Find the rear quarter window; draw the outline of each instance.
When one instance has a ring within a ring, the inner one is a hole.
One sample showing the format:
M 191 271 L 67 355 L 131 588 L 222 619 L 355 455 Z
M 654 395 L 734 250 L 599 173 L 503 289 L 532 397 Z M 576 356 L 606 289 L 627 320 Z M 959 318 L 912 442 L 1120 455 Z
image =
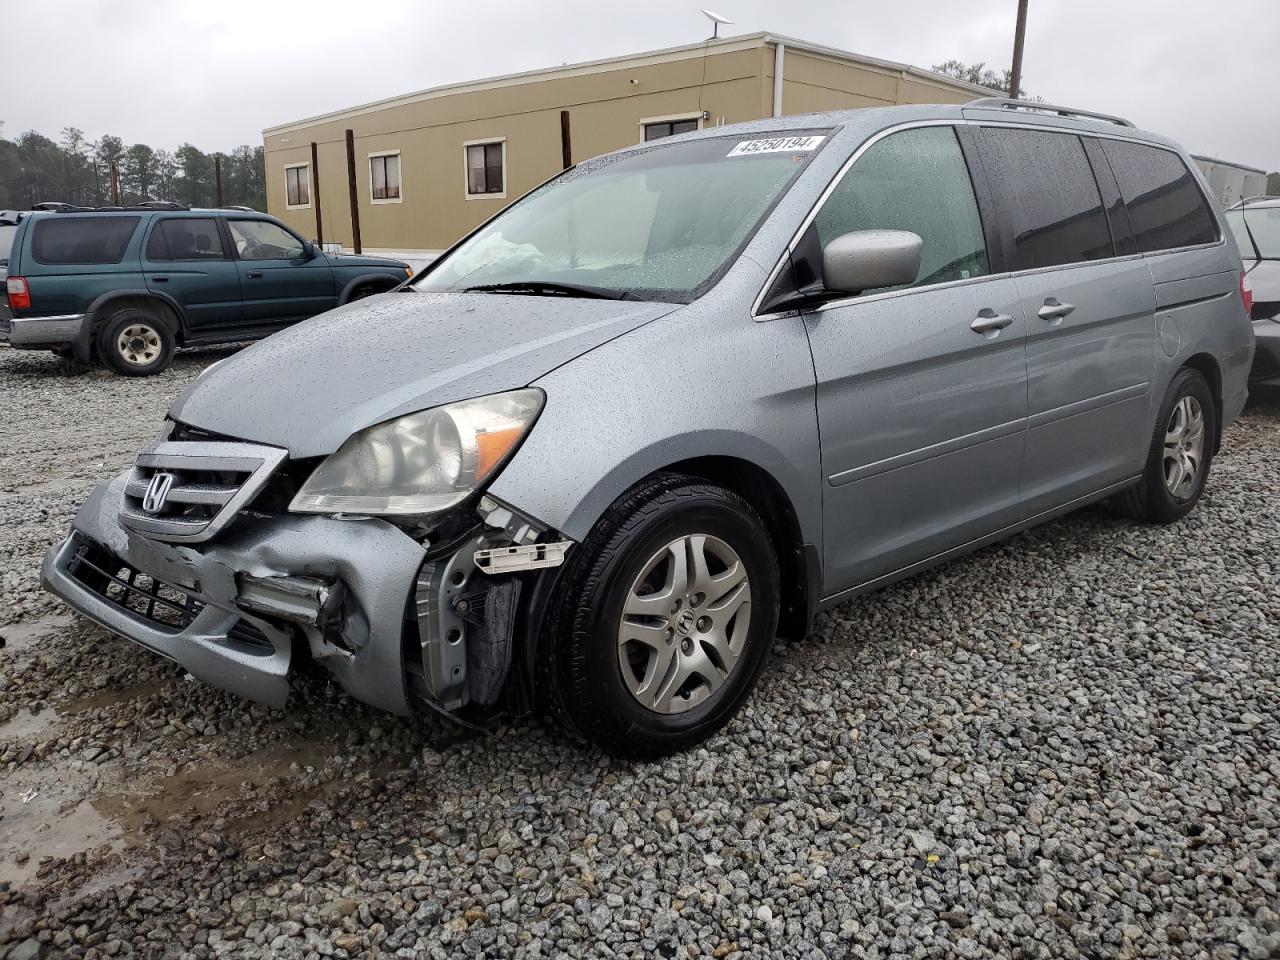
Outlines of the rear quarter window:
M 1216 242 L 1219 238 L 1217 220 L 1196 180 L 1181 157 L 1173 151 L 1145 144 L 1105 139 L 1101 143 L 1124 198 L 1139 250 L 1145 253 Z
M 70 217 L 54 216 L 41 218 L 33 225 L 32 256 L 37 262 L 48 265 L 66 265 L 113 264 L 121 261 L 139 222 L 139 217 Z

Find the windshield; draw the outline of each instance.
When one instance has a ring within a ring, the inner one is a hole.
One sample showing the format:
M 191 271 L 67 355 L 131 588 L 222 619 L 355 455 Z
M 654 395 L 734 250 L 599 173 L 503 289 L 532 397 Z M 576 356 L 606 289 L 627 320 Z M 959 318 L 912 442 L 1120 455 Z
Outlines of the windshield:
M 0 264 L 7 264 L 10 255 L 11 245 L 14 237 L 17 231 L 17 226 L 9 224 L 0 224 Z
M 1260 255 L 1263 259 L 1280 260 L 1280 206 L 1250 207 L 1229 212 L 1227 217 L 1243 259 L 1255 259 Z
M 724 137 L 661 145 L 584 162 L 517 202 L 436 263 L 415 285 L 416 289 L 460 291 L 478 288 L 567 295 L 622 297 L 687 302 L 720 276 L 770 208 L 827 138 L 804 132 L 780 137 Z

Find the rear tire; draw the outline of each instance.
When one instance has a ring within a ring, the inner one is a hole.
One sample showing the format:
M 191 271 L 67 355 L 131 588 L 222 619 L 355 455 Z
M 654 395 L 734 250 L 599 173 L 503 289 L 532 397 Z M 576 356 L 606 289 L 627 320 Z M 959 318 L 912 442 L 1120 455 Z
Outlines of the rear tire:
M 97 332 L 97 349 L 99 357 L 114 371 L 125 376 L 147 376 L 160 372 L 170 365 L 175 347 L 174 336 L 168 324 L 158 313 L 141 307 L 125 307 L 110 316 Z
M 1167 524 L 1185 517 L 1197 504 L 1204 490 L 1216 446 L 1216 409 L 1212 394 L 1204 377 L 1199 371 L 1183 367 L 1171 382 L 1156 419 L 1144 473 L 1139 484 L 1120 495 L 1116 502 L 1123 511 L 1135 519 L 1156 523 Z
M 640 483 L 617 501 L 571 555 L 551 602 L 548 628 L 539 657 L 548 708 L 564 728 L 618 757 L 647 760 L 689 747 L 711 736 L 732 718 L 749 694 L 766 660 L 776 632 L 779 612 L 779 572 L 772 540 L 757 511 L 739 495 L 700 480 L 668 473 Z

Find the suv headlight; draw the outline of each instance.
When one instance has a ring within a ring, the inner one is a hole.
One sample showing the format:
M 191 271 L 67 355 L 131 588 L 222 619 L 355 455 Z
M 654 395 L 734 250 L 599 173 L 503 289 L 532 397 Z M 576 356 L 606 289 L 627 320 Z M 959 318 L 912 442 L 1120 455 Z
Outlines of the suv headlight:
M 290 503 L 290 510 L 299 512 L 418 515 L 438 513 L 464 500 L 504 464 L 535 420 L 545 400 L 541 390 L 530 388 L 444 405 L 378 424 L 356 433 L 316 468 Z

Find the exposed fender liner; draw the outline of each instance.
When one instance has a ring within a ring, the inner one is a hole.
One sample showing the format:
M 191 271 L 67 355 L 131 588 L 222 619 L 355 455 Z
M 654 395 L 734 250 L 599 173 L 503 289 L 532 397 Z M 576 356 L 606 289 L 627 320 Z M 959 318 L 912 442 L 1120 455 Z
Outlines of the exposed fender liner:
M 367 282 L 386 280 L 391 282 L 392 287 L 398 286 L 406 281 L 406 276 L 384 272 L 375 273 L 363 274 L 348 282 L 342 290 L 338 299 L 338 304 L 343 305 L 349 302 L 350 294 L 359 286 Z
M 72 349 L 76 359 L 84 363 L 91 362 L 95 327 L 100 314 L 106 311 L 113 301 L 121 299 L 145 299 L 155 301 L 166 306 L 177 320 L 176 328 L 172 332 L 176 335 L 181 334 L 185 336 L 187 329 L 185 313 L 177 301 L 167 294 L 152 291 L 145 288 L 114 290 L 101 295 L 90 304 L 86 311 L 85 321 L 82 325 L 80 333 L 72 344 Z

